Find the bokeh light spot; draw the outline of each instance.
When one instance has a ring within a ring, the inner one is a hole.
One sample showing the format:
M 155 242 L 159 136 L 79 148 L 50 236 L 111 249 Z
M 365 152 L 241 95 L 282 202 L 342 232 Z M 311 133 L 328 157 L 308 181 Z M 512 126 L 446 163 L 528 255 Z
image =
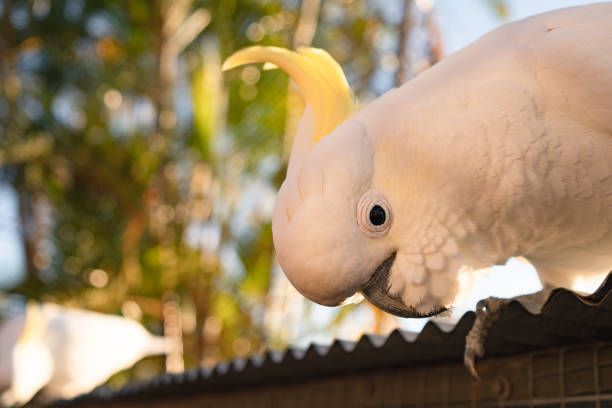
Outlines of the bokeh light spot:
M 243 337 L 239 337 L 233 342 L 232 347 L 233 350 L 236 355 L 242 357 L 247 355 L 251 349 L 251 344 L 249 340 Z
M 242 100 L 246 101 L 250 101 L 254 99 L 256 97 L 257 93 L 257 89 L 255 85 L 245 83 L 243 84 L 242 84 L 239 90 L 239 95 Z
M 256 66 L 250 65 L 244 68 L 241 73 L 241 79 L 247 84 L 253 85 L 258 82 L 260 78 L 260 74 L 259 70 Z
M 204 337 L 210 342 L 214 342 L 219 336 L 221 332 L 222 328 L 222 323 L 220 319 L 214 316 L 210 316 L 206 318 L 203 329 L 204 333 Z
M 257 42 L 262 40 L 265 34 L 264 28 L 258 23 L 253 23 L 248 26 L 246 33 L 247 38 L 251 41 L 253 42 Z
M 88 279 L 89 283 L 93 286 L 97 288 L 102 288 L 106 286 L 109 280 L 108 275 L 104 270 L 100 269 L 93 269 L 89 274 Z
M 121 94 L 118 90 L 114 89 L 112 89 L 107 91 L 104 95 L 104 102 L 108 109 L 114 110 L 119 108 L 120 107 L 122 102 L 122 98 Z

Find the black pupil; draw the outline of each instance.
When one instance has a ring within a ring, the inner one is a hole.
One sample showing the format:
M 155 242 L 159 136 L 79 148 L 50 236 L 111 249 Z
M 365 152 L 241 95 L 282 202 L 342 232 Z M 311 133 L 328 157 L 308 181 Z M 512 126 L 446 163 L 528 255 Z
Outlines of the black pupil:
M 369 215 L 371 223 L 376 226 L 383 225 L 386 219 L 386 215 L 384 210 L 381 206 L 377 205 L 375 205 L 371 210 Z

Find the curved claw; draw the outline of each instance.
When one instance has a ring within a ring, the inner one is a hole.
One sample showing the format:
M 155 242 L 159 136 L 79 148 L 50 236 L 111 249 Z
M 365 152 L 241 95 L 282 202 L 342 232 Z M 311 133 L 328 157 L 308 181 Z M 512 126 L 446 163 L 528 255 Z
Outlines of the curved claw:
M 475 364 L 476 352 L 472 349 L 468 349 L 466 346 L 466 349 L 464 353 L 464 364 L 467 369 L 475 380 L 480 380 L 480 378 L 476 369 Z
M 484 344 L 489 330 L 500 317 L 501 312 L 513 299 L 517 300 L 531 311 L 532 310 L 539 312 L 541 309 L 550 292 L 550 288 L 545 288 L 544 290 L 533 294 L 519 296 L 512 299 L 503 299 L 491 297 L 479 301 L 476 307 L 476 319 L 466 338 L 464 357 L 464 364 L 468 370 L 475 379 L 480 379 L 475 368 L 475 359 L 484 356 L 485 350 Z
M 498 317 L 498 312 L 501 307 L 508 302 L 506 299 L 488 298 L 478 302 L 476 309 L 476 319 L 466 338 L 464 357 L 464 364 L 468 370 L 475 379 L 480 379 L 475 366 L 475 359 L 478 357 L 483 357 L 485 349 L 484 344 L 488 331 L 491 326 Z
M 487 330 L 483 325 L 483 319 L 478 317 L 467 336 L 464 353 L 464 364 L 474 379 L 480 380 L 479 376 L 475 367 L 475 358 L 484 356 L 484 342 Z

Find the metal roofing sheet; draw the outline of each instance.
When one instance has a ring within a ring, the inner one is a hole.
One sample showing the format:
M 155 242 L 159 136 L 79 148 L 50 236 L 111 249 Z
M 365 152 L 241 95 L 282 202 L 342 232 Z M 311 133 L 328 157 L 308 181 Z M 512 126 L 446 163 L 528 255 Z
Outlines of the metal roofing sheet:
M 270 351 L 262 355 L 220 363 L 213 368 L 202 368 L 179 374 L 163 374 L 148 381 L 129 384 L 117 391 L 101 388 L 73 400 L 57 402 L 55 406 L 77 406 L 80 402 L 154 398 L 192 395 L 208 391 L 251 386 L 262 384 L 305 381 L 310 379 L 408 367 L 462 361 L 465 338 L 475 319 L 474 312 L 467 312 L 449 332 L 430 321 L 419 334 L 396 330 L 386 336 L 364 335 L 357 343 L 339 340 L 328 346 L 312 345 L 306 349 L 289 348 L 284 351 Z M 594 294 L 586 296 L 564 289 L 558 289 L 552 292 L 539 314 L 531 314 L 519 301 L 512 301 L 501 312 L 499 319 L 489 331 L 485 345 L 486 357 L 510 355 L 551 347 L 612 340 L 612 273 Z

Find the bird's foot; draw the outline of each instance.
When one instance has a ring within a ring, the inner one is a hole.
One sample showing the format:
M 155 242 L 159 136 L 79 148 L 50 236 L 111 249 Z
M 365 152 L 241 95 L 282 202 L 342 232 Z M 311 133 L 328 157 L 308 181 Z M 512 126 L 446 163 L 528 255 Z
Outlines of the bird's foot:
M 466 338 L 464 357 L 464 364 L 474 378 L 479 379 L 477 371 L 475 367 L 475 361 L 476 357 L 484 357 L 484 343 L 489 329 L 499 317 L 499 311 L 508 303 L 513 299 L 505 299 L 490 297 L 489 298 L 479 301 L 476 308 L 476 319 Z
M 485 349 L 484 345 L 487 334 L 492 325 L 499 319 L 501 310 L 512 301 L 516 300 L 531 313 L 535 314 L 540 312 L 542 307 L 553 289 L 553 287 L 546 284 L 542 290 L 531 294 L 518 296 L 513 298 L 507 299 L 492 297 L 479 301 L 476 307 L 476 319 L 466 338 L 464 354 L 464 364 L 474 378 L 479 379 L 477 371 L 475 367 L 475 359 L 483 357 Z

